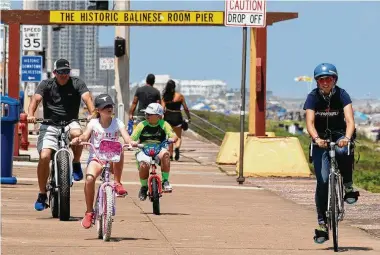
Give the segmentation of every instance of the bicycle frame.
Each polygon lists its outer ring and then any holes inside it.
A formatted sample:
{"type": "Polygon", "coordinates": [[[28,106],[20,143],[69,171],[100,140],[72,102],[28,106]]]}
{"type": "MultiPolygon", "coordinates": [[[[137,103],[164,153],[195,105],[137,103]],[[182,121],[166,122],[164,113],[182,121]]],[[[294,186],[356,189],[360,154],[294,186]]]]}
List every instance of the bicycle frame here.
{"type": "MultiPolygon", "coordinates": [[[[157,175],[156,171],[157,167],[155,163],[154,157],[152,157],[151,169],[150,174],[148,178],[148,186],[149,194],[152,194],[152,187],[151,182],[152,184],[152,179],[155,178],[159,184],[161,183],[161,178],[157,175]]],[[[159,185],[158,186],[158,191],[161,196],[162,193],[162,185],[159,185]]]]}
{"type": "MultiPolygon", "coordinates": [[[[335,158],[336,153],[335,149],[336,145],[336,143],[332,142],[329,143],[330,151],[329,149],[330,163],[330,170],[328,186],[328,206],[327,204],[328,212],[326,213],[330,213],[332,205],[330,204],[331,198],[331,190],[335,187],[331,187],[331,178],[336,178],[338,190],[336,192],[338,204],[338,221],[342,221],[344,217],[344,212],[343,189],[343,179],[339,169],[337,167],[336,156],[335,158]]],[[[329,224],[331,227],[331,217],[330,215],[326,215],[329,220],[329,224]]]]}

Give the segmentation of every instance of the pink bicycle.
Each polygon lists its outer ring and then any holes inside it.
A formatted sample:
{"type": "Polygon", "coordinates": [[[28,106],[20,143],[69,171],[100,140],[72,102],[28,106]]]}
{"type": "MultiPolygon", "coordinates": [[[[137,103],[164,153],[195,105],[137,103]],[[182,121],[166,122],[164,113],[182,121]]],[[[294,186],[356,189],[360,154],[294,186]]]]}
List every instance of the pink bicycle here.
{"type": "Polygon", "coordinates": [[[109,179],[111,174],[110,167],[110,162],[119,162],[121,157],[121,153],[124,151],[124,147],[130,146],[127,144],[123,145],[119,142],[105,139],[100,142],[98,149],[95,149],[94,145],[90,143],[86,142],[82,142],[81,145],[87,145],[91,146],[96,156],[103,164],[103,169],[101,175],[101,184],[98,189],[97,196],[95,203],[94,224],[97,223],[97,228],[98,238],[104,241],[109,241],[111,236],[112,226],[112,217],[115,216],[116,209],[115,202],[116,191],[115,190],[115,183],[109,179]]]}

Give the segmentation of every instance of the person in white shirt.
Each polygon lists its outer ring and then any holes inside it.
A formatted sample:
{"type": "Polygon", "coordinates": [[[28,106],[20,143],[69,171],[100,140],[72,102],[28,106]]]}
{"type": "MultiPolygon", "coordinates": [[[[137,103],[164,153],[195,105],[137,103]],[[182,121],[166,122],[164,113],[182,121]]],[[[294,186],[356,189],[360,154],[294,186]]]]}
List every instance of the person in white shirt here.
{"type": "MultiPolygon", "coordinates": [[[[97,119],[92,119],[87,126],[85,132],[80,136],[72,140],[72,144],[80,144],[81,141],[89,141],[95,146],[93,147],[98,148],[101,140],[103,139],[119,141],[120,134],[121,135],[125,143],[130,143],[130,138],[123,122],[116,118],[112,117],[114,105],[111,97],[107,94],[101,94],[95,98],[95,107],[98,113],[97,119]]],[[[87,209],[81,224],[86,229],[92,227],[93,209],[95,190],[95,182],[97,178],[101,173],[102,169],[102,163],[91,149],[89,157],[84,190],[85,194],[87,209]]],[[[122,153],[119,162],[111,164],[111,170],[114,174],[114,178],[116,185],[115,189],[118,196],[123,196],[127,195],[127,192],[121,184],[121,178],[123,167],[124,158],[122,153]]]]}

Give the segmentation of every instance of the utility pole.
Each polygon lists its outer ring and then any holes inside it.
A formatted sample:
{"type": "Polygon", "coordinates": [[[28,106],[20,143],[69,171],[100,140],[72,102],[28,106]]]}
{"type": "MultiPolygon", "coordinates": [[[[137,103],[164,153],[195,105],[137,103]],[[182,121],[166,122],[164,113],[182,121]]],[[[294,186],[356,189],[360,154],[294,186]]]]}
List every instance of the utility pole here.
{"type": "MultiPolygon", "coordinates": [[[[130,41],[129,26],[115,26],[115,37],[120,37],[125,39],[125,54],[119,57],[115,57],[115,80],[116,100],[117,106],[121,103],[124,105],[124,116],[118,116],[118,118],[125,122],[128,121],[129,116],[130,100],[129,76],[130,70],[129,59],[130,61],[130,41]]],[[[120,0],[118,1],[114,1],[116,11],[120,10],[121,11],[130,10],[130,0],[120,0]]]]}

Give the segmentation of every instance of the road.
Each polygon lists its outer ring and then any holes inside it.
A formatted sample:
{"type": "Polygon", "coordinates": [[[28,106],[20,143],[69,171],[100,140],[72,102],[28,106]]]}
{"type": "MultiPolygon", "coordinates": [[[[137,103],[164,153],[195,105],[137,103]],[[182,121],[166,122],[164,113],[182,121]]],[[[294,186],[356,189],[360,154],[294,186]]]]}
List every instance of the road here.
{"type": "MultiPolygon", "coordinates": [[[[34,203],[37,195],[36,162],[14,162],[14,174],[18,179],[18,185],[1,185],[2,235],[2,254],[112,254],[197,254],[266,254],[270,255],[301,254],[320,254],[333,253],[331,240],[322,245],[315,245],[312,239],[316,222],[314,209],[281,196],[272,190],[249,179],[240,187],[236,182],[236,177],[226,175],[213,163],[219,148],[215,145],[186,138],[183,144],[182,156],[179,162],[172,162],[172,173],[170,179],[174,189],[172,194],[164,194],[161,201],[161,216],[152,215],[152,204],[148,200],[141,202],[137,197],[139,186],[138,172],[135,168],[132,152],[125,152],[126,157],[123,180],[130,196],[117,199],[111,241],[106,243],[96,238],[96,228],[82,229],[80,221],[84,214],[85,208],[83,189],[83,181],[75,183],[72,190],[71,221],[64,222],[51,218],[50,209],[40,212],[34,211],[34,203]]],[[[340,226],[340,245],[345,254],[380,254],[380,239],[344,222],[340,226]]],[[[83,156],[83,165],[86,158],[86,151],[83,156]]]]}

